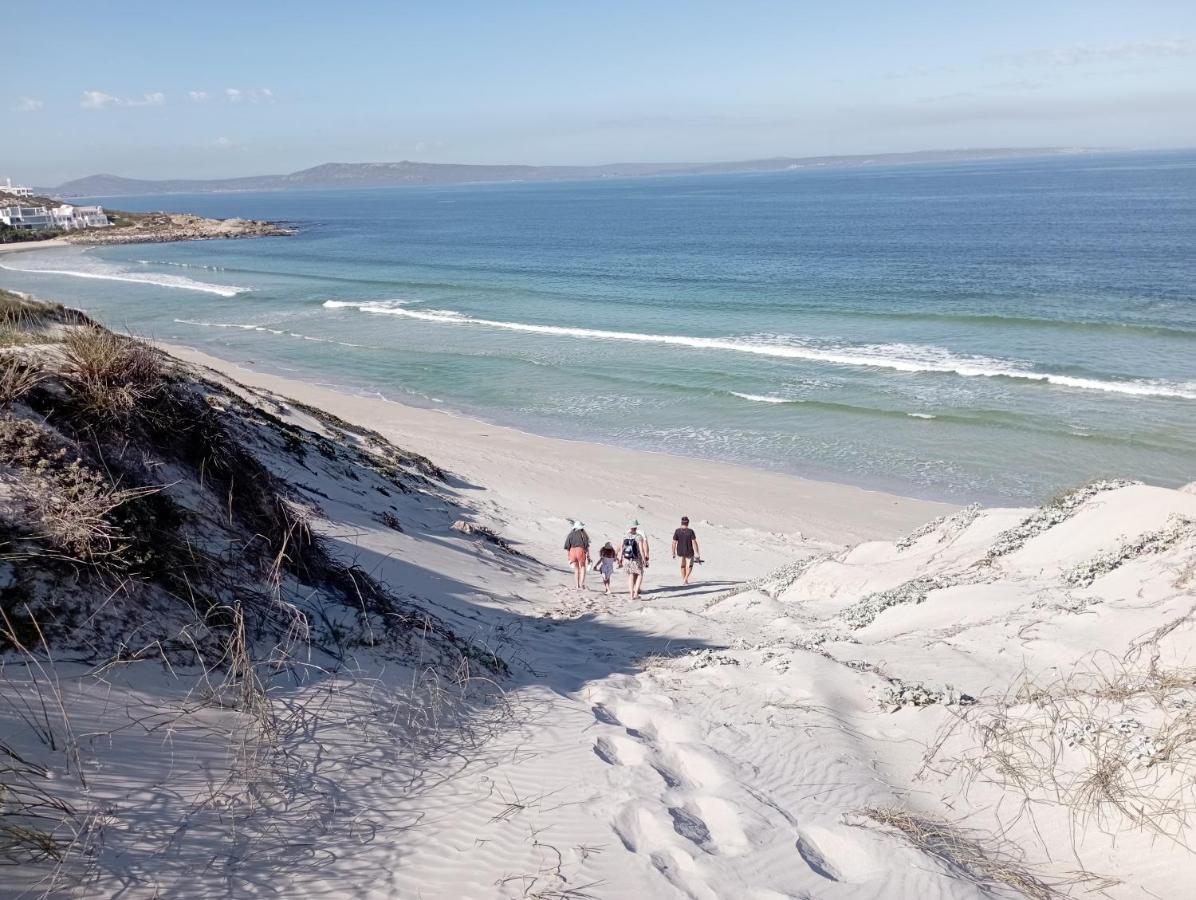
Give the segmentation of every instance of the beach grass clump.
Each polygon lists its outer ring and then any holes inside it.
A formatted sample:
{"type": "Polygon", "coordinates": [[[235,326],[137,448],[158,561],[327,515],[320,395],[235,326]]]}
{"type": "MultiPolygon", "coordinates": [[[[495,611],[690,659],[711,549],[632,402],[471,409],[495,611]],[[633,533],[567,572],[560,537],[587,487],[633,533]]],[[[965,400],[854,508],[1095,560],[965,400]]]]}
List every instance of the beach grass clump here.
{"type": "MultiPolygon", "coordinates": [[[[1093,824],[1110,836],[1126,830],[1142,830],[1180,842],[1196,810],[1196,670],[1133,665],[1110,659],[1092,658],[1067,675],[1041,681],[1023,675],[1002,698],[963,713],[949,728],[967,724],[972,742],[946,759],[948,770],[963,770],[969,784],[978,780],[998,787],[1006,800],[1024,808],[1042,805],[1060,806],[1071,816],[1079,832],[1093,824]]],[[[944,735],[927,756],[927,768],[943,753],[944,735]]]]}
{"type": "Polygon", "coordinates": [[[45,377],[40,368],[22,357],[14,354],[1,354],[0,359],[0,410],[5,410],[18,401],[41,382],[45,377]]]}
{"type": "Polygon", "coordinates": [[[59,304],[39,300],[14,292],[0,289],[0,333],[10,333],[43,329],[56,324],[71,325],[91,324],[91,320],[83,313],[59,304]]]}
{"type": "Polygon", "coordinates": [[[64,360],[61,374],[68,381],[81,405],[81,411],[92,420],[108,424],[125,420],[154,393],[165,386],[165,374],[158,355],[150,346],[141,341],[116,334],[100,327],[93,326],[74,329],[63,340],[64,360]]]}
{"type": "MultiPolygon", "coordinates": [[[[49,861],[62,861],[68,849],[66,842],[57,835],[60,825],[75,817],[75,810],[63,800],[53,795],[45,785],[51,775],[47,769],[27,760],[4,742],[0,740],[0,866],[49,861]]],[[[0,621],[0,637],[3,637],[4,624],[0,621]]]]}
{"type": "Polygon", "coordinates": [[[1163,529],[1145,533],[1123,543],[1113,550],[1107,551],[1068,570],[1063,576],[1063,580],[1071,586],[1083,588],[1091,586],[1097,579],[1113,572],[1126,563],[1144,556],[1166,552],[1182,542],[1196,537],[1196,522],[1188,517],[1172,513],[1163,529]]]}
{"type": "Polygon", "coordinates": [[[0,290],[0,327],[25,327],[47,323],[53,320],[55,311],[52,305],[39,302],[8,290],[0,290]]]}
{"type": "Polygon", "coordinates": [[[895,606],[923,603],[931,592],[961,585],[976,583],[982,579],[977,572],[968,571],[961,573],[920,576],[888,589],[870,594],[843,610],[839,617],[845,627],[854,630],[863,628],[873,623],[882,612],[895,606]]]}
{"type": "Polygon", "coordinates": [[[897,807],[869,807],[857,811],[864,819],[898,832],[916,849],[937,860],[954,875],[963,877],[987,894],[995,890],[1010,889],[1031,900],[1057,900],[1068,896],[1064,889],[1070,885],[1098,880],[1087,874],[1062,878],[1051,877],[1034,871],[1025,861],[1022,853],[998,838],[924,814],[897,807]]]}
{"type": "Polygon", "coordinates": [[[980,564],[989,566],[997,560],[1018,550],[1030,540],[1072,517],[1090,500],[1101,493],[1140,484],[1139,480],[1109,479],[1091,482],[1062,494],[1037,509],[1017,525],[1001,533],[996,539],[980,564]]]}
{"type": "Polygon", "coordinates": [[[897,551],[904,551],[910,548],[924,537],[935,532],[940,532],[938,543],[941,543],[951,535],[964,531],[974,522],[981,512],[981,506],[977,504],[972,504],[956,512],[938,517],[906,535],[895,543],[897,551]]]}
{"type": "Polygon", "coordinates": [[[970,706],[976,703],[976,698],[947,684],[940,688],[929,687],[921,682],[909,683],[890,677],[888,685],[880,690],[876,698],[880,705],[892,713],[908,706],[919,708],[935,705],[952,706],[970,706]]]}

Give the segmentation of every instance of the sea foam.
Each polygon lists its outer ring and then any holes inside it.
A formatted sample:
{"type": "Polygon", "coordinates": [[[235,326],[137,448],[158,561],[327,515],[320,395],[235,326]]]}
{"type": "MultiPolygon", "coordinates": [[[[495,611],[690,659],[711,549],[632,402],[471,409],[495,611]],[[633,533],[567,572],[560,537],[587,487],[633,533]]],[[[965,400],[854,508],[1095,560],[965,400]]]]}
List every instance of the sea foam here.
{"type": "Polygon", "coordinates": [[[326,343],[355,348],[363,348],[365,345],[325,338],[315,337],[283,329],[272,328],[267,326],[242,323],[227,323],[175,318],[174,323],[202,327],[224,329],[232,329],[272,334],[278,336],[285,336],[317,343],[326,343]]]}
{"type": "Polygon", "coordinates": [[[36,268],[24,268],[0,264],[0,268],[17,272],[39,275],[52,275],[150,285],[159,287],[188,290],[209,293],[225,297],[231,297],[250,291],[252,288],[230,285],[221,285],[198,281],[187,277],[165,274],[134,272],[118,269],[96,269],[87,271],[81,270],[36,268]]]}
{"type": "Polygon", "coordinates": [[[843,366],[881,368],[910,373],[938,373],[969,377],[1005,378],[1037,382],[1078,389],[1136,396],[1196,400],[1196,384],[1155,381],[1112,381],[1033,371],[1011,361],[979,356],[963,356],[941,348],[902,344],[878,344],[854,346],[817,346],[792,338],[763,340],[695,337],[678,335],[653,334],[493,320],[470,316],[454,310],[414,309],[403,308],[404,301],[325,301],[327,308],[352,307],[369,314],[390,315],[441,324],[468,325],[546,335],[651,344],[740,353],[784,359],[796,359],[843,366]]]}
{"type": "Polygon", "coordinates": [[[799,403],[803,401],[772,396],[758,395],[734,391],[730,391],[732,395],[748,401],[771,404],[799,403]]]}

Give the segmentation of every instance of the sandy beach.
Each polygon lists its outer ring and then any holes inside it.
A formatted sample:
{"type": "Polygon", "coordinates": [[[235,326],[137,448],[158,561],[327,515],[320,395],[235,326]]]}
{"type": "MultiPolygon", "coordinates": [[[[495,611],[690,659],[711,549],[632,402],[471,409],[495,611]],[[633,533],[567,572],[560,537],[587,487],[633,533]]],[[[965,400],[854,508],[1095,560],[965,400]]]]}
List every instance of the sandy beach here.
{"type": "Polygon", "coordinates": [[[585,520],[594,534],[617,540],[631,518],[642,520],[647,533],[663,543],[684,514],[703,527],[714,564],[707,567],[725,577],[746,578],[765,574],[810,541],[843,544],[896,536],[955,508],[949,505],[721,463],[544,437],[442,411],[354,395],[241,367],[189,348],[167,345],[165,349],[182,359],[215,369],[243,383],[331,411],[352,422],[374,428],[397,443],[424,454],[469,481],[484,487],[505,532],[546,554],[553,552],[562,528],[571,517],[585,520]]]}
{"type": "Polygon", "coordinates": [[[7,254],[40,249],[49,249],[66,247],[71,246],[70,242],[57,238],[47,239],[49,240],[19,242],[7,244],[0,244],[0,254],[7,254]]]}
{"type": "Polygon", "coordinates": [[[1113,899],[1167,895],[1171,878],[1196,876],[1185,838],[1195,760],[1196,493],[1116,480],[1081,485],[1037,509],[957,507],[683,457],[546,438],[440,411],[347,394],[167,345],[171,359],[23,297],[5,296],[14,319],[5,426],[24,448],[64,446],[95,469],[86,483],[112,483],[99,514],[82,507],[72,453],[21,450],[0,479],[0,500],[18,545],[81,554],[77,518],[100,516],[100,530],[81,533],[114,549],[66,568],[22,563],[0,571],[39,613],[70,662],[28,647],[1,660],[6,689],[0,725],[29,795],[61,804],[53,834],[70,836],[61,862],[18,865],[0,898],[83,886],[89,896],[275,896],[469,898],[926,898],[1065,897],[1093,888],[1113,899]],[[608,596],[592,572],[583,591],[573,587],[562,543],[573,519],[583,520],[594,544],[617,542],[636,519],[652,544],[643,598],[633,603],[617,570],[608,596]],[[683,586],[668,540],[683,514],[691,518],[705,561],[683,586]],[[99,380],[80,381],[80,359],[125,360],[99,380]],[[104,523],[110,504],[137,506],[138,516],[104,523]],[[235,611],[231,662],[223,662],[228,609],[235,611]],[[34,488],[53,503],[21,502],[34,488]]]}

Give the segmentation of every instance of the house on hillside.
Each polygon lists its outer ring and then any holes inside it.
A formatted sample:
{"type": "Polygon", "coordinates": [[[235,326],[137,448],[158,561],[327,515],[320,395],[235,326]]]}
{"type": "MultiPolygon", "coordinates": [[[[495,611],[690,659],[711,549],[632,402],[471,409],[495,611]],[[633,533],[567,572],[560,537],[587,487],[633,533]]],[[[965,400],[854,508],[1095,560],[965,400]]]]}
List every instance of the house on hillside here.
{"type": "Polygon", "coordinates": [[[0,207],[0,222],[15,229],[33,231],[50,229],[58,227],[50,210],[45,207],[8,206],[10,207],[0,207]]]}
{"type": "Polygon", "coordinates": [[[76,206],[64,204],[55,208],[18,206],[0,207],[0,223],[21,230],[35,231],[52,229],[71,230],[86,228],[108,227],[111,223],[101,206],[76,206]]]}
{"type": "Polygon", "coordinates": [[[33,195],[32,189],[27,187],[12,184],[11,178],[6,178],[5,186],[0,192],[17,197],[29,197],[33,195]]]}
{"type": "Polygon", "coordinates": [[[111,224],[106,214],[101,206],[75,206],[68,204],[64,204],[51,210],[51,214],[55,222],[55,227],[70,230],[81,228],[106,227],[111,224]]]}

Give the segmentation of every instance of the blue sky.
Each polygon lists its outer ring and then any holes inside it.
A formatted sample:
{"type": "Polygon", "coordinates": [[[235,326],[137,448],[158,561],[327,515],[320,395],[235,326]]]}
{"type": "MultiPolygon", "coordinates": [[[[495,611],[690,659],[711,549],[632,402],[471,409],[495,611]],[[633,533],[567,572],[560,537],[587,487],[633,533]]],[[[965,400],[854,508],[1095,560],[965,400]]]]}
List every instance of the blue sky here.
{"type": "Polygon", "coordinates": [[[8,135],[0,147],[0,176],[41,186],[100,171],[136,177],[209,177],[285,172],[328,161],[418,160],[495,163],[578,163],[703,160],[988,146],[1111,146],[1131,148],[1196,146],[1196,2],[915,2],[603,2],[264,2],[59,1],[19,3],[5,13],[4,45],[9,59],[0,93],[8,135]]]}

